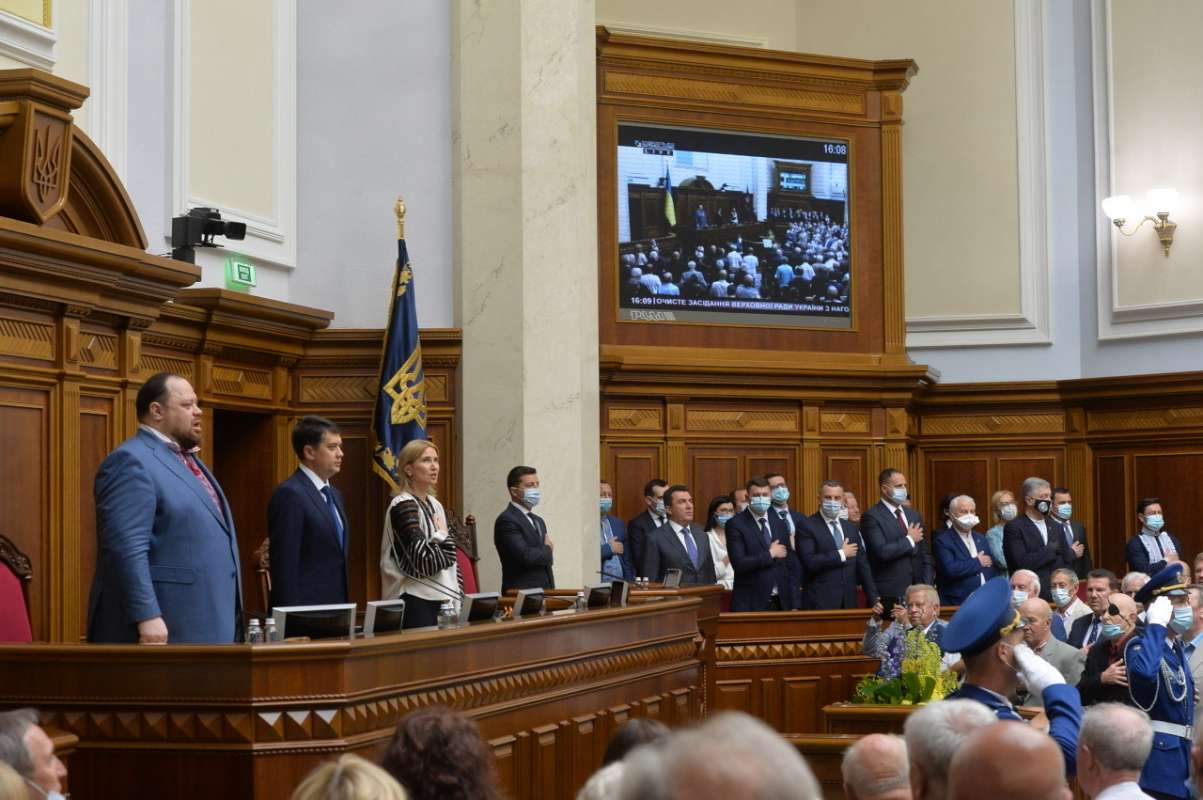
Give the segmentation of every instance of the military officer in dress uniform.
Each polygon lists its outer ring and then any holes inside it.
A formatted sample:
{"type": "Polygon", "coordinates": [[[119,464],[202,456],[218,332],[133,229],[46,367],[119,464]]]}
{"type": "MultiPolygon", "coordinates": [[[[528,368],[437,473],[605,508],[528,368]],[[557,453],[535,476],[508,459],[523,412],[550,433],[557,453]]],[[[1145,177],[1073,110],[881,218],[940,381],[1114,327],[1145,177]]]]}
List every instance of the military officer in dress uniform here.
{"type": "Polygon", "coordinates": [[[1182,562],[1174,562],[1153,576],[1137,594],[1135,599],[1146,606],[1146,626],[1128,641],[1124,655],[1132,703],[1149,714],[1154,732],[1153,748],[1140,776],[1139,785],[1149,795],[1160,798],[1186,798],[1190,796],[1187,787],[1193,731],[1194,707],[1194,685],[1181,637],[1192,626],[1192,616],[1182,562]]]}
{"type": "Polygon", "coordinates": [[[976,700],[991,709],[1000,720],[1023,721],[1007,698],[1013,695],[1020,677],[1031,694],[1041,696],[1049,723],[1049,734],[1061,748],[1068,776],[1075,775],[1077,743],[1083,713],[1077,689],[1068,685],[1057,669],[1034,653],[1023,641],[1024,625],[1019,611],[1013,606],[1010,585],[1006,577],[998,576],[986,582],[964,601],[947,626],[942,641],[943,649],[959,652],[965,664],[965,676],[962,688],[948,697],[976,700]]]}

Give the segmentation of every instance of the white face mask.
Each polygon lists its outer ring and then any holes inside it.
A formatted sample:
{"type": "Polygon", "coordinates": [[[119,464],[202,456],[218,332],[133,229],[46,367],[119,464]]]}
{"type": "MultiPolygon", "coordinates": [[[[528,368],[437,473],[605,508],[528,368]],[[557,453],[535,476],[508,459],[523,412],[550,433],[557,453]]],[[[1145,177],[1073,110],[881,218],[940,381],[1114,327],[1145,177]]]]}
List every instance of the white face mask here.
{"type": "Polygon", "coordinates": [[[955,522],[963,531],[968,531],[979,524],[980,520],[975,514],[966,514],[956,518],[955,522]]]}
{"type": "Polygon", "coordinates": [[[999,517],[1005,521],[1012,521],[1017,515],[1017,506],[1013,502],[1000,506],[999,511],[999,517]]]}

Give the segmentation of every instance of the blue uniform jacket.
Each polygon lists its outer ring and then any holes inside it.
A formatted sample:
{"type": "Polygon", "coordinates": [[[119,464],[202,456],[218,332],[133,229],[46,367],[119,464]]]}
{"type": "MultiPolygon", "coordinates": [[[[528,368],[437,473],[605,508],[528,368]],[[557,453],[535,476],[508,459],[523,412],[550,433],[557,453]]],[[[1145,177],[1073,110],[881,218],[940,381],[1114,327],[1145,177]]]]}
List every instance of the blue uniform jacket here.
{"type": "MultiPolygon", "coordinates": [[[[1042,695],[1045,712],[1049,720],[1049,734],[1062,750],[1066,768],[1066,774],[1071,777],[1076,774],[1076,753],[1083,712],[1077,688],[1065,684],[1056,684],[1045,689],[1042,695]]],[[[949,699],[971,699],[982,703],[992,710],[1000,720],[1023,721],[1009,701],[994,692],[965,682],[958,691],[950,695],[949,699]]]]}
{"type": "MultiPolygon", "coordinates": [[[[1139,707],[1146,709],[1152,721],[1191,726],[1194,718],[1194,685],[1187,659],[1180,641],[1167,642],[1167,627],[1157,624],[1149,624],[1129,640],[1125,648],[1124,659],[1127,669],[1131,698],[1139,707]],[[1168,686],[1160,668],[1163,660],[1174,680],[1173,687],[1168,686]],[[1171,691],[1182,699],[1175,700],[1171,691]],[[1176,681],[1181,673],[1183,682],[1176,681]]],[[[1189,774],[1189,761],[1192,742],[1188,739],[1155,730],[1152,749],[1140,777],[1139,784],[1142,789],[1175,797],[1188,798],[1185,782],[1189,774]]]]}

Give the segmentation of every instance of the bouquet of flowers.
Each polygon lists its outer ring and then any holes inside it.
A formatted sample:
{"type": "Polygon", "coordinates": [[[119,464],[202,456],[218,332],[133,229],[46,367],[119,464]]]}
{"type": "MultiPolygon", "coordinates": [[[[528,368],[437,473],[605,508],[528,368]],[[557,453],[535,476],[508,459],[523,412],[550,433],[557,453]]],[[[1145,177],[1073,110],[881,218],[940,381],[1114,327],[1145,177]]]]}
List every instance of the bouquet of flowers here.
{"type": "Polygon", "coordinates": [[[957,676],[944,668],[940,647],[927,639],[922,629],[916,627],[908,631],[905,636],[892,642],[883,663],[881,674],[866,676],[857,685],[852,702],[862,704],[912,705],[941,699],[957,689],[957,676]]]}

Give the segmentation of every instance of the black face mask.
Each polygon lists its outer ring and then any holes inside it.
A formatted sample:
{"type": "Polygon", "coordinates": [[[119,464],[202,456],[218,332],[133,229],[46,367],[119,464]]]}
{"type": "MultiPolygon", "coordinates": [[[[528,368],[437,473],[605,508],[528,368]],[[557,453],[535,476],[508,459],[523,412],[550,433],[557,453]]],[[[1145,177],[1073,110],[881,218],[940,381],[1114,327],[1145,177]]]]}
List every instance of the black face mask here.
{"type": "Polygon", "coordinates": [[[1051,501],[1047,499],[1042,499],[1034,501],[1034,507],[1042,514],[1047,515],[1051,508],[1051,501]]]}

